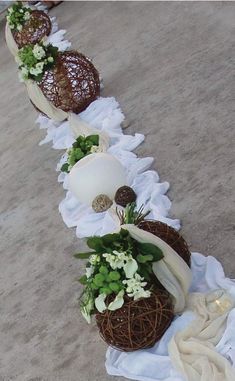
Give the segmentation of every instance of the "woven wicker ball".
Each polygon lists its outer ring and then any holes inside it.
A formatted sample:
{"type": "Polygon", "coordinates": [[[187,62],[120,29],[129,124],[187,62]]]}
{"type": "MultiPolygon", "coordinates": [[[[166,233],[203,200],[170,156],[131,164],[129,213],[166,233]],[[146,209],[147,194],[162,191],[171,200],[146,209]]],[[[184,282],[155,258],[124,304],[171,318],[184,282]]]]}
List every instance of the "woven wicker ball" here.
{"type": "Polygon", "coordinates": [[[125,301],[123,306],[119,309],[112,311],[107,310],[102,313],[96,313],[96,321],[102,338],[107,344],[122,351],[128,352],[151,347],[161,338],[173,319],[173,305],[168,292],[155,289],[149,298],[142,298],[135,301],[127,296],[124,297],[125,301]]]}
{"type": "Polygon", "coordinates": [[[113,203],[108,196],[104,194],[100,194],[93,200],[92,205],[93,210],[97,213],[99,213],[103,212],[107,210],[111,207],[113,203]]]}
{"type": "Polygon", "coordinates": [[[49,17],[45,12],[38,10],[33,10],[31,13],[29,20],[25,22],[23,26],[21,31],[14,31],[13,34],[14,40],[15,40],[18,47],[21,48],[26,45],[29,44],[35,44],[41,41],[44,37],[49,35],[51,31],[52,25],[51,27],[51,22],[49,17]]]}
{"type": "Polygon", "coordinates": [[[135,201],[137,197],[136,194],[132,188],[128,186],[121,186],[116,192],[115,196],[115,200],[116,204],[126,207],[126,205],[135,201]]]}
{"type": "Polygon", "coordinates": [[[137,224],[139,228],[151,233],[162,239],[164,241],[176,251],[182,258],[187,264],[190,268],[191,258],[191,254],[189,250],[188,246],[186,242],[180,234],[173,228],[162,222],[158,221],[145,220],[137,224]]]}
{"type": "Polygon", "coordinates": [[[56,107],[66,112],[70,112],[79,113],[85,109],[92,102],[100,95],[100,87],[99,74],[98,72],[90,60],[80,53],[75,51],[66,51],[62,53],[58,53],[55,64],[53,68],[45,72],[39,86],[47,99],[56,107]]]}

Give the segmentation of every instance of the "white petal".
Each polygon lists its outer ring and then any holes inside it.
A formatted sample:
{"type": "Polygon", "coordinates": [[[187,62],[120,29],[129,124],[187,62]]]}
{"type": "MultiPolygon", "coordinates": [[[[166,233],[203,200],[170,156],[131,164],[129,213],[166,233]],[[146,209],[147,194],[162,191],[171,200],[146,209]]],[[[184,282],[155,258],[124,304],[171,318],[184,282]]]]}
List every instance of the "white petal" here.
{"type": "Polygon", "coordinates": [[[107,295],[105,294],[100,294],[95,300],[95,305],[98,311],[101,313],[105,310],[107,309],[106,305],[104,301],[105,301],[107,295]]]}
{"type": "Polygon", "coordinates": [[[124,292],[122,289],[117,295],[115,299],[109,304],[108,309],[109,310],[113,311],[118,309],[122,307],[124,303],[123,294],[124,296],[124,292]]]}
{"type": "Polygon", "coordinates": [[[89,325],[91,322],[91,317],[88,313],[85,307],[81,309],[81,313],[82,315],[88,323],[89,325]]]}
{"type": "Polygon", "coordinates": [[[132,278],[137,270],[138,269],[138,265],[135,259],[129,259],[126,264],[125,264],[123,268],[127,278],[132,278]]]}

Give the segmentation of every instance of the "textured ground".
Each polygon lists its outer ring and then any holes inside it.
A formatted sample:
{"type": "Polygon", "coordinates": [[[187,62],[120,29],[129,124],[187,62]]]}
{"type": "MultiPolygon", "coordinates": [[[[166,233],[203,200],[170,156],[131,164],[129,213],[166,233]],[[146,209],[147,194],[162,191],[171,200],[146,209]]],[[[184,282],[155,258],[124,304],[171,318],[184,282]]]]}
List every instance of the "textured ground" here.
{"type": "MultiPolygon", "coordinates": [[[[93,58],[102,74],[105,84],[104,96],[113,95],[117,98],[130,123],[127,133],[140,132],[146,134],[146,142],[137,150],[140,156],[151,155],[155,157],[155,167],[163,180],[171,183],[170,197],[173,201],[172,215],[181,219],[183,224],[183,233],[190,244],[192,250],[214,255],[223,261],[227,274],[234,277],[235,272],[234,251],[234,155],[233,150],[234,136],[232,91],[234,87],[234,70],[233,61],[235,3],[198,2],[190,3],[171,2],[167,3],[65,2],[50,13],[57,15],[60,27],[68,30],[68,37],[75,47],[93,58]]],[[[72,254],[80,245],[72,229],[66,229],[58,212],[58,205],[64,194],[62,187],[57,183],[56,164],[62,152],[51,150],[50,145],[37,146],[45,134],[34,125],[36,114],[28,101],[22,84],[18,83],[15,63],[5,46],[1,24],[0,62],[1,164],[1,244],[0,267],[0,380],[35,381],[107,381],[113,379],[106,375],[104,366],[105,346],[99,337],[95,326],[89,328],[79,314],[76,302],[80,287],[75,280],[81,272],[80,263],[72,258],[72,254]]]]}

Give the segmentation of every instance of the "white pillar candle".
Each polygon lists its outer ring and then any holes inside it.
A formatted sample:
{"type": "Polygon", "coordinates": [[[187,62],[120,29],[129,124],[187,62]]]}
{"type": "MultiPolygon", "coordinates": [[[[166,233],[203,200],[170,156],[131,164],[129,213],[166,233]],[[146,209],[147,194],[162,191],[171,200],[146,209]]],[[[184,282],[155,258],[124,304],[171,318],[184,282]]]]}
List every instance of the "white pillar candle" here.
{"type": "Polygon", "coordinates": [[[124,185],[127,185],[126,179],[125,170],[121,163],[116,158],[109,154],[105,153],[95,153],[87,156],[82,159],[75,164],[69,174],[69,189],[79,201],[88,205],[91,205],[95,197],[100,194],[106,194],[112,201],[118,188],[124,185]]]}

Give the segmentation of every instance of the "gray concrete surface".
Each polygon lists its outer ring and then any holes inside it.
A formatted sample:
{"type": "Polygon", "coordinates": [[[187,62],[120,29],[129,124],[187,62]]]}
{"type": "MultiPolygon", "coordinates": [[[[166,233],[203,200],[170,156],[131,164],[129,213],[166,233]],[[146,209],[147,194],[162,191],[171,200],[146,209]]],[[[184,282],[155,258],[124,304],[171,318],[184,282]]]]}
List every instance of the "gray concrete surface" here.
{"type": "MultiPolygon", "coordinates": [[[[117,98],[130,123],[127,133],[140,132],[146,134],[146,141],[138,150],[139,156],[154,155],[155,159],[154,168],[158,170],[162,180],[171,182],[170,198],[173,202],[172,215],[181,219],[183,224],[183,233],[190,245],[191,249],[216,256],[224,263],[227,274],[234,277],[235,272],[234,251],[234,157],[233,148],[234,138],[232,90],[234,90],[234,26],[235,12],[234,3],[195,2],[191,3],[171,2],[167,3],[67,2],[50,11],[57,16],[60,27],[68,30],[68,37],[75,47],[93,58],[103,77],[105,85],[104,96],[112,95],[117,98]]],[[[0,380],[35,381],[108,381],[114,378],[107,376],[104,368],[105,348],[94,325],[90,327],[86,325],[79,313],[76,302],[81,288],[75,280],[82,271],[83,264],[72,258],[72,253],[82,245],[75,237],[74,231],[65,227],[58,212],[58,204],[65,194],[57,182],[56,165],[61,153],[51,149],[50,145],[37,146],[44,134],[34,123],[36,115],[27,98],[22,84],[18,83],[16,66],[5,45],[3,38],[3,25],[1,24],[0,62],[1,164],[1,244],[0,267],[0,380]]]]}

